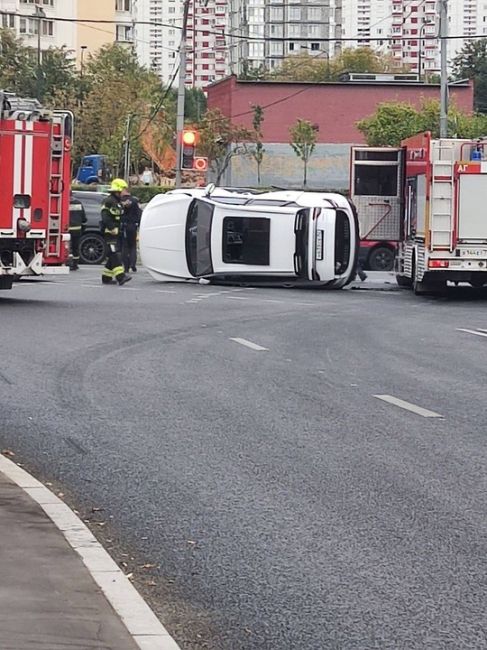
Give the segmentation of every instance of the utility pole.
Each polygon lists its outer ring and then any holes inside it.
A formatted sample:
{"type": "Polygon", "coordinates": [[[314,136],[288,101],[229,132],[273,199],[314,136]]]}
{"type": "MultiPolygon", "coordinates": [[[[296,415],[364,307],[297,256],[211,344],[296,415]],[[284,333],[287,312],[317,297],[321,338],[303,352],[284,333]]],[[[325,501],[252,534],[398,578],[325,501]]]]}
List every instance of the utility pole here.
{"type": "Polygon", "coordinates": [[[440,8],[439,21],[440,44],[441,50],[441,94],[440,123],[440,138],[448,138],[448,78],[447,59],[448,37],[448,0],[439,0],[439,10],[440,8]]]}
{"type": "Polygon", "coordinates": [[[189,9],[191,0],[184,0],[183,21],[181,35],[179,72],[179,80],[177,106],[177,117],[176,154],[176,187],[181,186],[182,176],[181,172],[182,152],[182,136],[184,128],[185,112],[185,85],[186,63],[187,37],[187,26],[189,13],[189,9]]]}
{"type": "Polygon", "coordinates": [[[37,71],[36,90],[37,98],[40,102],[42,91],[42,71],[41,62],[42,64],[41,44],[42,19],[47,17],[45,12],[43,8],[36,5],[35,10],[35,17],[37,20],[37,71]]]}
{"type": "Polygon", "coordinates": [[[124,143],[124,179],[128,184],[130,175],[131,152],[130,147],[130,132],[132,119],[132,115],[127,116],[126,129],[124,143]]]}

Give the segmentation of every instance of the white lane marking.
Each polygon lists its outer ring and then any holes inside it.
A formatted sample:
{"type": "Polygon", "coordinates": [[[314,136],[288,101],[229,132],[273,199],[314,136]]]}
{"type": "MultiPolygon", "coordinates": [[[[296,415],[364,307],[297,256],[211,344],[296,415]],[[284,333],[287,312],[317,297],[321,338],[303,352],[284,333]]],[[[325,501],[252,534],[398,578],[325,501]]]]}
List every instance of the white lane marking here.
{"type": "Polygon", "coordinates": [[[157,293],[172,294],[178,293],[174,290],[156,290],[157,293]]]}
{"type": "Polygon", "coordinates": [[[409,411],[426,418],[443,418],[443,416],[437,413],[416,405],[405,401],[390,395],[374,395],[374,397],[385,402],[409,411]]]}
{"type": "Polygon", "coordinates": [[[242,338],[231,338],[229,339],[244,346],[256,351],[267,351],[268,349],[252,342],[242,338]]]}
{"type": "Polygon", "coordinates": [[[179,650],[179,647],[119,567],[96,539],[89,529],[67,505],[31,475],[0,453],[0,471],[31,497],[44,511],[65,538],[71,547],[81,558],[87,570],[98,585],[140,650],[179,650]]]}
{"type": "Polygon", "coordinates": [[[228,299],[235,300],[242,300],[247,301],[245,300],[250,300],[250,298],[241,296],[227,296],[228,299]]]}
{"type": "Polygon", "coordinates": [[[479,331],[469,329],[461,328],[456,328],[457,330],[458,331],[467,333],[483,337],[487,337],[487,331],[481,330],[477,330],[479,331]]]}

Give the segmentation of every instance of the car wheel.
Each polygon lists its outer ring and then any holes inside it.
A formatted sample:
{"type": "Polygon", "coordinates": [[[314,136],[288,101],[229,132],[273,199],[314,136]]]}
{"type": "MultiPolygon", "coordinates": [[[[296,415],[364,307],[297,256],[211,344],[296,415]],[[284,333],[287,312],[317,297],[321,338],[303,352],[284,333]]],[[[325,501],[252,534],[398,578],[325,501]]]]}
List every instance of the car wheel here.
{"type": "Polygon", "coordinates": [[[387,247],[381,246],[376,248],[369,254],[368,265],[371,271],[392,271],[394,267],[394,251],[387,247]]]}
{"type": "Polygon", "coordinates": [[[85,264],[101,264],[106,256],[106,247],[104,239],[101,235],[94,233],[89,233],[82,236],[80,244],[80,261],[85,264]]]}

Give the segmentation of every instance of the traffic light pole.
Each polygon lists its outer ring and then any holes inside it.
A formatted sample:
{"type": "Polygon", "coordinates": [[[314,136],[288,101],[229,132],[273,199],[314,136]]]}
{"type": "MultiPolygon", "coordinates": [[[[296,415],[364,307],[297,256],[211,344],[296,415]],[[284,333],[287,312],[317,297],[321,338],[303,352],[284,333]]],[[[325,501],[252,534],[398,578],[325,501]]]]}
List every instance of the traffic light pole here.
{"type": "Polygon", "coordinates": [[[440,0],[440,25],[441,69],[441,97],[440,120],[440,138],[448,138],[448,78],[447,59],[448,37],[448,0],[440,0]]]}
{"type": "Polygon", "coordinates": [[[176,126],[177,130],[176,147],[176,187],[180,187],[182,179],[181,169],[182,163],[182,137],[184,128],[185,112],[185,86],[186,64],[187,34],[187,27],[189,12],[189,8],[191,0],[185,0],[183,11],[183,21],[181,35],[179,75],[178,97],[177,104],[177,122],[176,126]]]}

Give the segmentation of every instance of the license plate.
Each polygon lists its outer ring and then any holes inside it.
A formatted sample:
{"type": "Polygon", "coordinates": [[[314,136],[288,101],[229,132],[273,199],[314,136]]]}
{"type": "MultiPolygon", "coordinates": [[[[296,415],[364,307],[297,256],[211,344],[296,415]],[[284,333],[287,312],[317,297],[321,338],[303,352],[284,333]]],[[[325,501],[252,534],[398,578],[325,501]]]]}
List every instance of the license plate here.
{"type": "Polygon", "coordinates": [[[315,256],[317,260],[323,260],[323,247],[324,235],[324,231],[320,230],[318,230],[316,234],[315,256]]]}
{"type": "Polygon", "coordinates": [[[470,257],[487,258],[487,249],[462,249],[461,252],[461,257],[470,257]]]}

